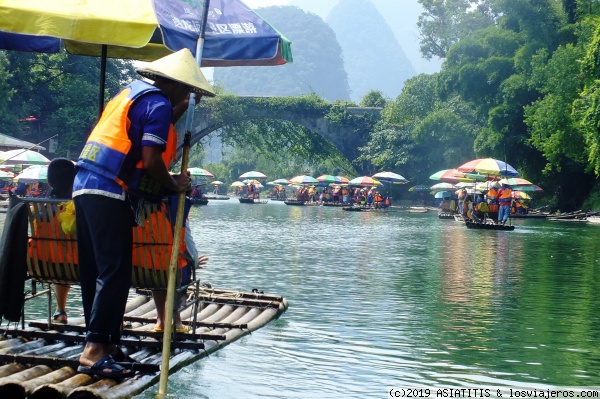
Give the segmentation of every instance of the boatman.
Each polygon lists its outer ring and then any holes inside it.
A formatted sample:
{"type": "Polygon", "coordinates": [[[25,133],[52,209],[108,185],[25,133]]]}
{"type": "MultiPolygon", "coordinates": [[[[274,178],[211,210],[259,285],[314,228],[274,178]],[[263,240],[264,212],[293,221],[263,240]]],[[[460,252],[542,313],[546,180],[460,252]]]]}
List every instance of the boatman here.
{"type": "Polygon", "coordinates": [[[501,187],[498,193],[499,212],[498,215],[498,224],[504,225],[508,219],[510,215],[510,211],[512,199],[512,190],[505,178],[501,182],[501,187]]]}
{"type": "Polygon", "coordinates": [[[134,372],[118,364],[112,356],[117,354],[126,302],[131,283],[132,265],[132,230],[146,201],[160,201],[167,194],[188,191],[191,187],[191,179],[187,174],[171,175],[168,171],[169,164],[176,159],[177,137],[173,125],[187,109],[189,94],[215,96],[214,91],[207,82],[190,51],[185,49],[155,61],[137,70],[139,74],[154,81],[152,84],[139,80],[134,81],[108,103],[99,121],[90,135],[76,165],[77,171],[73,187],[76,212],[77,246],[79,259],[81,291],[86,325],[86,344],[79,360],[79,372],[119,379],[132,376],[134,372]]]}

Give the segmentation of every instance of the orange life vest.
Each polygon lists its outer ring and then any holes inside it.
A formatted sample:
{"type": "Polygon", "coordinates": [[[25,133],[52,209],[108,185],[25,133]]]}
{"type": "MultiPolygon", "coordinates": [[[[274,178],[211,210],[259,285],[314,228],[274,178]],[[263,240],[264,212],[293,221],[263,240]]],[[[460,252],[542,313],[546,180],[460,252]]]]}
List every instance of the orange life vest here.
{"type": "Polygon", "coordinates": [[[501,189],[499,195],[499,203],[503,205],[509,205],[512,200],[512,189],[508,187],[501,189]]]}
{"type": "MultiPolygon", "coordinates": [[[[78,264],[76,240],[74,235],[68,235],[64,233],[61,227],[61,223],[57,220],[61,205],[57,204],[52,218],[42,215],[41,222],[35,221],[33,226],[32,239],[29,240],[29,256],[35,260],[36,256],[38,261],[47,262],[69,264],[78,264]],[[33,241],[36,241],[35,248],[36,250],[34,255],[33,241]]],[[[40,212],[45,212],[44,207],[40,212]]]]}
{"type": "MultiPolygon", "coordinates": [[[[157,87],[141,81],[134,81],[108,103],[99,121],[90,135],[78,159],[77,166],[87,169],[114,180],[126,189],[133,188],[150,196],[160,196],[161,185],[147,176],[143,171],[142,161],[138,162],[134,176],[128,177],[125,183],[121,168],[125,159],[131,148],[131,142],[128,135],[128,130],[130,126],[130,122],[127,116],[129,110],[135,99],[146,93],[160,91],[157,87]]],[[[171,162],[176,161],[177,135],[171,123],[166,148],[162,155],[163,160],[168,169],[171,162]]]]}
{"type": "MultiPolygon", "coordinates": [[[[150,214],[146,219],[144,228],[139,226],[133,228],[133,238],[132,261],[134,267],[143,267],[158,270],[166,270],[170,263],[171,253],[173,241],[173,226],[167,216],[167,210],[166,205],[162,203],[160,211],[150,214]]],[[[178,268],[182,268],[187,264],[187,260],[180,255],[185,253],[186,247],[183,237],[185,236],[185,227],[182,227],[182,231],[178,261],[178,268]]]]}

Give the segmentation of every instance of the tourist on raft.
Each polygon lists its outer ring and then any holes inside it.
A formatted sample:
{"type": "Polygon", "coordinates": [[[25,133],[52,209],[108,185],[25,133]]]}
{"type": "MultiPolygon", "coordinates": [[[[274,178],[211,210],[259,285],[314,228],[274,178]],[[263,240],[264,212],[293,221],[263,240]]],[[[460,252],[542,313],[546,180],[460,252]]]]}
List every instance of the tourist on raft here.
{"type": "Polygon", "coordinates": [[[507,181],[503,179],[501,182],[501,187],[498,193],[499,212],[498,215],[498,224],[504,225],[508,219],[510,215],[510,211],[512,199],[512,190],[507,181]]]}
{"type": "Polygon", "coordinates": [[[129,85],[108,103],[99,121],[90,135],[78,160],[73,190],[76,212],[77,244],[80,268],[80,282],[87,334],[85,347],[79,359],[79,372],[119,379],[132,376],[135,372],[117,363],[113,357],[118,352],[123,318],[132,275],[132,227],[143,220],[140,215],[146,201],[160,201],[169,192],[184,192],[191,189],[191,180],[188,174],[170,175],[167,166],[176,159],[177,139],[173,125],[187,109],[189,94],[214,96],[214,91],[207,82],[189,50],[184,49],[155,61],[137,70],[139,74],[154,81],[153,85],[139,79],[129,85]]]}

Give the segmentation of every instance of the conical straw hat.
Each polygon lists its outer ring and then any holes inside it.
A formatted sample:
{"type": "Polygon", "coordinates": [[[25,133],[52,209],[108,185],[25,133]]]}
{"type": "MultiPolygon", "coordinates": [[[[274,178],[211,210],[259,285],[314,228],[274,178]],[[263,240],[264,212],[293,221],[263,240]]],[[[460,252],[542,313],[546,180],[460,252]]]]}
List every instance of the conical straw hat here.
{"type": "Polygon", "coordinates": [[[214,91],[202,73],[193,56],[189,49],[183,49],[154,61],[143,67],[135,69],[137,73],[149,79],[154,80],[161,77],[176,81],[187,85],[191,87],[193,92],[197,94],[212,97],[216,95],[214,91]]]}

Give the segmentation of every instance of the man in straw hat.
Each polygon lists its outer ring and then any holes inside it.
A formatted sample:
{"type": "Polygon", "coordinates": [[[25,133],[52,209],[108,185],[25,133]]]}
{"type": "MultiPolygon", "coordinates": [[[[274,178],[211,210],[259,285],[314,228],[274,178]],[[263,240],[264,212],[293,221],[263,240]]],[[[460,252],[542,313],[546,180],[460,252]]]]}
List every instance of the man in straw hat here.
{"type": "Polygon", "coordinates": [[[81,290],[87,332],[86,344],[80,359],[79,371],[111,378],[123,378],[132,376],[134,372],[117,363],[112,355],[117,354],[126,302],[131,282],[132,266],[132,226],[139,220],[136,216],[144,201],[159,201],[169,192],[186,192],[191,186],[191,178],[186,174],[171,176],[168,171],[169,163],[176,159],[177,139],[173,125],[187,109],[189,92],[209,96],[215,95],[189,50],[185,49],[157,60],[137,70],[139,74],[154,81],[153,84],[138,80],[131,83],[108,103],[99,121],[90,135],[76,165],[77,171],[73,187],[73,195],[75,203],[81,290]]]}

